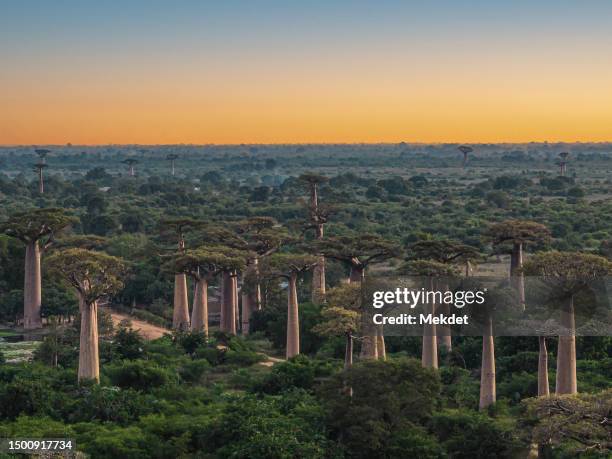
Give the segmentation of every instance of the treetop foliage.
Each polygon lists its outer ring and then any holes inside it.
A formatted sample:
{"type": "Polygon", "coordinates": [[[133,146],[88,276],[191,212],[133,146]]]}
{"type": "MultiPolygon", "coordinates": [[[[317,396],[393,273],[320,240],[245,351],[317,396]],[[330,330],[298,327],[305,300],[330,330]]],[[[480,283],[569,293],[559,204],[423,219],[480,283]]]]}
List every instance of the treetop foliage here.
{"type": "Polygon", "coordinates": [[[78,248],[74,248],[54,253],[46,259],[46,266],[53,273],[59,276],[75,288],[87,304],[91,304],[104,296],[114,294],[122,288],[126,272],[124,262],[118,258],[99,252],[78,248]]]}

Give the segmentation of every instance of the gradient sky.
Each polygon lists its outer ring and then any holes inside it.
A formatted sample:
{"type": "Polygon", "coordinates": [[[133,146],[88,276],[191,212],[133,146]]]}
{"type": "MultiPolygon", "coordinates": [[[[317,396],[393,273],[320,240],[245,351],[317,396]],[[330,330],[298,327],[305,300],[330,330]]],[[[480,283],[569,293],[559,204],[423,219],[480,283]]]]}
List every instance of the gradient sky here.
{"type": "Polygon", "coordinates": [[[258,1],[61,1],[0,1],[0,144],[217,143],[397,142],[612,141],[612,2],[607,0],[401,1],[258,1]]]}

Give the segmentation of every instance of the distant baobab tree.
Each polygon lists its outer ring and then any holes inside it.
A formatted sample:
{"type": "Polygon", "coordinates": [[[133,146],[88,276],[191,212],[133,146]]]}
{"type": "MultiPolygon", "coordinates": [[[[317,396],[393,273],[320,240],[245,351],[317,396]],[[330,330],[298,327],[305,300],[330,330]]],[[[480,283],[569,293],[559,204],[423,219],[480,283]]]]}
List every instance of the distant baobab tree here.
{"type": "Polygon", "coordinates": [[[172,153],[173,154],[169,154],[166,156],[166,160],[170,161],[171,165],[171,175],[174,176],[175,176],[175,161],[180,157],[176,154],[172,153]]]}
{"type": "Polygon", "coordinates": [[[462,167],[464,167],[465,169],[467,162],[469,153],[473,152],[473,148],[472,148],[468,146],[459,146],[458,149],[463,155],[463,160],[462,167]]]}
{"type": "Polygon", "coordinates": [[[44,193],[44,189],[43,170],[48,167],[45,160],[46,156],[50,153],[50,150],[44,149],[36,149],[35,152],[39,157],[39,161],[34,166],[34,171],[37,172],[39,181],[39,193],[42,194],[44,193]]]}
{"type": "Polygon", "coordinates": [[[566,175],[567,171],[567,166],[569,154],[568,152],[562,152],[558,155],[560,159],[557,164],[560,168],[560,176],[564,177],[566,175]]]}
{"type": "MultiPolygon", "coordinates": [[[[316,240],[322,240],[324,232],[324,225],[327,221],[330,213],[329,209],[319,205],[319,186],[329,180],[327,177],[316,174],[309,173],[300,175],[299,180],[304,183],[306,188],[309,193],[309,201],[308,205],[309,219],[306,229],[314,229],[316,240]]],[[[319,255],[318,261],[313,271],[312,294],[312,301],[316,303],[320,302],[324,298],[326,286],[325,269],[325,256],[319,255]]]]}
{"type": "Polygon", "coordinates": [[[135,176],[134,166],[138,163],[138,160],[133,158],[128,158],[124,160],[123,159],[122,163],[127,164],[129,168],[129,175],[133,177],[134,176],[135,176]]]}

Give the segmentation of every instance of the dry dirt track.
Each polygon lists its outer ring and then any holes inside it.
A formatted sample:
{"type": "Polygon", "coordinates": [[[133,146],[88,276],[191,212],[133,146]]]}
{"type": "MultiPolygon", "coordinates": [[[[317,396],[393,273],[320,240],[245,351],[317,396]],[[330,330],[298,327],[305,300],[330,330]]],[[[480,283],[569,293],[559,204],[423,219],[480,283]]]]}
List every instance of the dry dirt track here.
{"type": "Polygon", "coordinates": [[[143,338],[150,340],[156,339],[162,336],[166,333],[170,333],[170,330],[137,319],[126,314],[119,313],[108,308],[102,308],[110,313],[114,324],[116,327],[122,320],[129,320],[132,324],[132,328],[140,333],[143,338]]]}

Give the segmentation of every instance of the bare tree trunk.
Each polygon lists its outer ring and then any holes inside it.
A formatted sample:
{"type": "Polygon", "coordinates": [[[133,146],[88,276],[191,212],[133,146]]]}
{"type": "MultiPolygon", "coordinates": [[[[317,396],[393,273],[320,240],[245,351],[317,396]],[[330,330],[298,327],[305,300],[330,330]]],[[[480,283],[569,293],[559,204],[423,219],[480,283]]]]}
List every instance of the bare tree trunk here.
{"type": "MultiPolygon", "coordinates": [[[[448,353],[452,350],[452,338],[451,329],[449,325],[437,325],[436,328],[436,333],[438,337],[439,346],[445,348],[448,353]]],[[[442,314],[447,318],[450,314],[450,305],[444,302],[437,306],[436,311],[442,314]]],[[[443,291],[444,292],[448,291],[449,287],[447,282],[441,282],[441,286],[443,291]]]]}
{"type": "Polygon", "coordinates": [[[492,322],[490,315],[487,319],[487,332],[483,337],[481,372],[480,397],[479,406],[481,411],[490,405],[496,402],[496,385],[495,364],[494,341],[492,322]]]}
{"type": "Polygon", "coordinates": [[[539,351],[538,374],[538,396],[548,396],[550,393],[549,389],[548,370],[548,355],[547,350],[546,341],[545,337],[541,336],[539,338],[539,351]]]}
{"type": "Polygon", "coordinates": [[[299,320],[299,309],[297,295],[297,274],[292,272],[289,279],[288,292],[288,306],[287,329],[287,334],[286,357],[289,358],[296,356],[300,353],[300,343],[299,320]]]}
{"type": "Polygon", "coordinates": [[[78,381],[89,380],[94,380],[99,383],[99,361],[98,340],[97,303],[95,302],[88,304],[82,295],[80,295],[79,302],[81,317],[81,322],[79,354],[78,381]]]}
{"type": "Polygon", "coordinates": [[[208,283],[206,278],[201,278],[196,281],[196,285],[191,319],[191,330],[195,332],[203,332],[207,338],[208,336],[208,283]]]}
{"type": "Polygon", "coordinates": [[[519,305],[524,311],[525,307],[525,291],[524,276],[522,272],[523,262],[523,248],[521,243],[514,244],[511,256],[510,274],[513,287],[517,292],[519,299],[519,305]]]}
{"type": "Polygon", "coordinates": [[[351,367],[353,363],[353,338],[351,334],[347,332],[346,336],[345,355],[344,365],[344,369],[347,369],[351,367]]]}
{"type": "Polygon", "coordinates": [[[563,394],[577,394],[576,356],[575,323],[573,297],[570,297],[568,303],[561,311],[561,325],[567,330],[564,335],[560,335],[558,339],[557,362],[556,387],[556,393],[560,395],[563,394]]]}
{"type": "Polygon", "coordinates": [[[173,320],[173,329],[178,330],[188,330],[190,326],[187,283],[186,274],[175,274],[174,297],[173,320]]]}
{"type": "Polygon", "coordinates": [[[235,303],[237,296],[234,291],[234,282],[232,273],[228,272],[223,272],[222,277],[223,286],[221,310],[221,331],[236,335],[236,307],[235,303]]]}
{"type": "MultiPolygon", "coordinates": [[[[312,293],[312,302],[316,304],[322,302],[326,293],[325,264],[325,256],[320,255],[313,270],[312,293]]],[[[317,231],[316,238],[319,240],[323,239],[323,225],[320,223],[317,227],[317,231]]]]}
{"type": "Polygon", "coordinates": [[[365,274],[363,267],[359,266],[352,266],[350,271],[350,275],[348,281],[350,283],[359,283],[363,281],[365,274]]]}
{"type": "Polygon", "coordinates": [[[246,292],[244,288],[244,284],[243,283],[242,294],[242,315],[241,319],[242,323],[242,335],[248,335],[250,331],[250,319],[252,307],[252,293],[246,292]]]}
{"type": "Polygon", "coordinates": [[[23,325],[26,330],[41,328],[42,322],[40,314],[41,308],[41,260],[40,247],[38,241],[33,241],[26,244],[25,263],[24,290],[24,318],[23,325]]]}
{"type": "MultiPolygon", "coordinates": [[[[436,325],[432,323],[430,324],[425,324],[423,330],[422,355],[422,366],[426,368],[438,368],[437,338],[436,333],[436,325]]],[[[433,303],[429,305],[425,303],[424,308],[427,314],[433,314],[437,306],[433,303]]],[[[435,282],[433,278],[429,278],[429,284],[430,290],[434,291],[435,282]]]]}
{"type": "Polygon", "coordinates": [[[39,192],[40,194],[44,194],[44,186],[43,171],[41,167],[39,170],[39,192]]]}
{"type": "Polygon", "coordinates": [[[385,342],[382,325],[377,327],[377,332],[376,336],[377,342],[377,358],[381,360],[386,361],[386,349],[385,342]]]}
{"type": "Polygon", "coordinates": [[[174,176],[175,176],[175,161],[173,160],[171,160],[171,175],[174,176]]]}
{"type": "Polygon", "coordinates": [[[238,276],[236,272],[233,272],[232,279],[232,293],[234,297],[234,334],[236,334],[240,327],[240,314],[239,305],[238,282],[238,276]]]}

